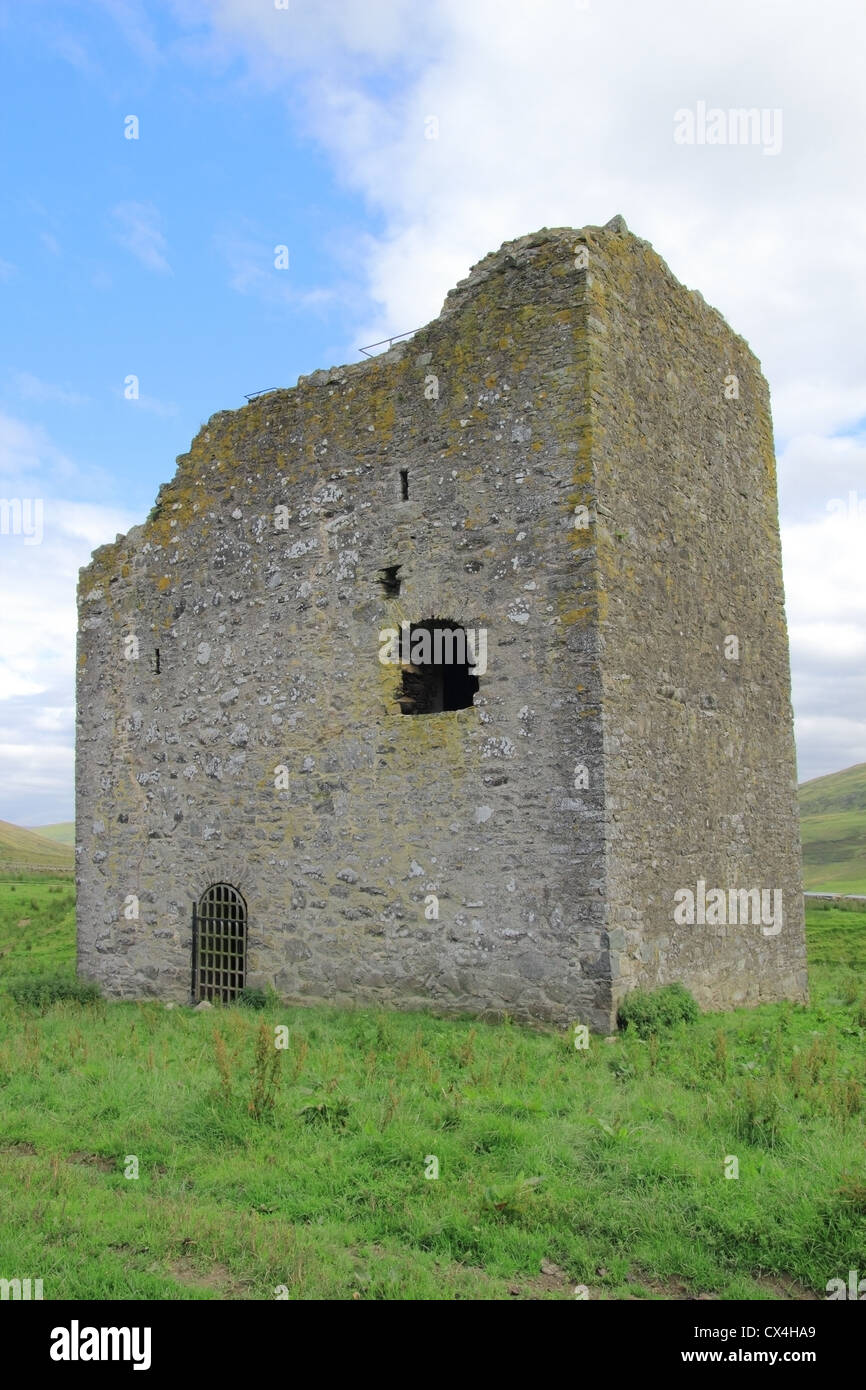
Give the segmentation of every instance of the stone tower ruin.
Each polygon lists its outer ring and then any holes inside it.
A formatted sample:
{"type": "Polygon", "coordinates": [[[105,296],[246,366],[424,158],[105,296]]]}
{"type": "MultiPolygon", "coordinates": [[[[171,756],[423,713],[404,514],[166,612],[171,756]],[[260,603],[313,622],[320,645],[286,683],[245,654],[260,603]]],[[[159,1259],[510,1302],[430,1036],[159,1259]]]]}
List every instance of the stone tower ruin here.
{"type": "Polygon", "coordinates": [[[314,374],[206,422],[144,524],[96,551],[79,582],[77,817],[79,969],[113,997],[232,998],[242,986],[273,986],[284,1000],[473,1012],[610,1030],[624,992],[681,980],[707,1008],[806,996],[798,818],[772,432],[767,386],[749,346],[618,217],[604,227],[546,230],[503,245],[451,292],[438,319],[376,358],[314,374]]]}

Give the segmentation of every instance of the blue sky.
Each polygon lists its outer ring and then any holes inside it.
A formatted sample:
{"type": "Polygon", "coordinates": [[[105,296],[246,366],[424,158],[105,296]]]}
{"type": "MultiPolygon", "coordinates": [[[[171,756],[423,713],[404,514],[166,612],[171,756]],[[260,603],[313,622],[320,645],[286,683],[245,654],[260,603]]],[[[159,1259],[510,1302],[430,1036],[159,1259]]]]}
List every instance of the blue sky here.
{"type": "Polygon", "coordinates": [[[359,226],[371,225],[359,197],[339,188],[322,152],[293,129],[290,96],[260,89],[239,72],[239,59],[214,76],[170,49],[180,36],[155,5],[154,43],[164,56],[160,62],[139,51],[101,6],[6,8],[1,74],[5,110],[2,177],[7,196],[0,253],[8,266],[3,291],[2,407],[44,427],[92,475],[77,495],[145,511],[194,432],[213,411],[241,404],[245,392],[295,380],[298,373],[351,352],[364,295],[352,273],[351,241],[359,226]],[[124,381],[131,372],[139,377],[139,402],[124,398],[124,381]],[[289,270],[274,269],[276,245],[289,247],[289,270]],[[139,139],[125,139],[127,115],[138,116],[139,139]]]}
{"type": "Polygon", "coordinates": [[[357,359],[359,345],[427,323],[469,266],[506,240],[542,226],[601,224],[618,211],[750,341],[771,383],[776,431],[800,777],[866,761],[866,592],[861,573],[866,511],[866,268],[866,211],[860,178],[866,99],[858,69],[866,21],[856,0],[828,0],[819,19],[807,0],[730,0],[725,6],[668,0],[650,7],[628,0],[411,0],[212,0],[64,0],[52,4],[0,2],[0,497],[43,500],[45,532],[39,545],[0,533],[0,818],[33,825],[72,817],[75,580],[92,549],[142,519],[195,433],[213,411],[241,406],[246,392],[294,381],[314,368],[357,359]],[[779,111],[781,147],[678,145],[675,114],[705,105],[779,111]],[[278,245],[289,247],[289,269],[274,268],[278,245]],[[138,140],[124,138],[127,116],[139,119],[138,140]],[[138,377],[139,399],[123,395],[128,376],[138,377]]]}

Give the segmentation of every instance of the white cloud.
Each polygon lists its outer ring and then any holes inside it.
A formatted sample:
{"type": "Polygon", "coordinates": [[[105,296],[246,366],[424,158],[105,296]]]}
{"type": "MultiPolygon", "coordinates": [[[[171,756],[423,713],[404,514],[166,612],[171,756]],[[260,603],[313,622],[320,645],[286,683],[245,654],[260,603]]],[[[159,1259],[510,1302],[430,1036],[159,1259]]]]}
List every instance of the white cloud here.
{"type": "Polygon", "coordinates": [[[87,77],[92,78],[98,70],[87,50],[86,46],[76,38],[55,26],[53,31],[44,32],[46,45],[65,61],[87,77]]]}
{"type": "Polygon", "coordinates": [[[161,418],[170,418],[179,414],[179,407],[171,402],[165,402],[156,397],[142,394],[137,398],[125,402],[132,409],[138,409],[161,418]]]}
{"type": "Polygon", "coordinates": [[[722,310],[762,357],[776,395],[776,424],[780,437],[866,416],[866,346],[861,329],[866,300],[863,248],[866,206],[848,170],[859,166],[866,90],[858,75],[866,12],[850,0],[818,27],[808,0],[756,8],[750,0],[731,0],[722,12],[677,0],[640,8],[627,0],[598,0],[585,11],[569,0],[509,6],[498,0],[435,0],[422,6],[381,0],[350,8],[336,1],[278,11],[254,0],[210,0],[214,27],[226,48],[243,51],[257,77],[289,86],[294,110],[303,91],[306,126],[329,152],[342,179],[384,215],[384,233],[365,242],[368,285],[380,311],[358,328],[366,342],[424,323],[437,313],[445,294],[473,263],[503,241],[543,226],[603,223],[617,211],[667,258],[677,275],[722,310]],[[702,100],[724,107],[782,108],[783,152],[769,160],[758,147],[683,147],[673,143],[674,111],[702,100]],[[425,119],[438,117],[439,139],[425,140],[425,119]]]}
{"type": "Polygon", "coordinates": [[[112,210],[112,218],[116,225],[115,238],[148,269],[160,273],[172,273],[166,257],[167,243],[161,228],[161,218],[159,212],[153,204],[128,201],[116,205],[112,210]]]}
{"type": "Polygon", "coordinates": [[[228,266],[230,287],[239,293],[254,296],[266,303],[289,305],[302,308],[317,309],[334,302],[341,297],[338,287],[299,290],[294,284],[291,265],[291,248],[286,248],[289,264],[283,268],[276,268],[278,246],[283,256],[284,243],[270,242],[262,235],[257,235],[247,226],[236,232],[217,234],[214,239],[214,244],[228,266]]]}
{"type": "Polygon", "coordinates": [[[37,682],[28,679],[19,671],[12,669],[12,665],[3,658],[0,658],[0,701],[5,700],[18,696],[28,696],[42,693],[44,687],[37,682]]]}
{"type": "Polygon", "coordinates": [[[856,517],[861,514],[866,525],[866,439],[848,436],[826,437],[814,433],[798,435],[791,439],[777,460],[783,521],[822,521],[833,515],[856,517]]]}
{"type": "Polygon", "coordinates": [[[74,391],[44,381],[29,372],[15,372],[12,377],[18,393],[25,399],[71,405],[85,404],[89,398],[74,391]]]}
{"type": "MultiPolygon", "coordinates": [[[[77,474],[77,469],[70,459],[56,447],[42,428],[0,413],[0,475],[15,479],[17,483],[16,495],[40,495],[39,491],[46,479],[69,478],[77,474]]],[[[5,495],[12,495],[8,484],[4,482],[5,495]]]]}
{"type": "Polygon", "coordinates": [[[75,595],[79,568],[88,563],[92,549],[141,520],[119,509],[52,499],[46,505],[45,530],[41,545],[27,546],[20,537],[0,536],[0,562],[3,568],[4,639],[0,655],[0,784],[3,796],[0,817],[24,824],[68,818],[71,813],[71,769],[74,741],[74,680],[77,619],[75,595]]]}
{"type": "Polygon", "coordinates": [[[94,477],[59,451],[44,431],[0,414],[0,466],[6,462],[1,491],[4,497],[42,497],[44,512],[41,544],[26,544],[24,535],[0,534],[0,567],[3,577],[3,639],[0,650],[0,817],[21,824],[48,823],[71,816],[77,580],[79,568],[89,562],[92,550],[142,520],[124,509],[63,496],[62,489],[76,490],[94,477]]]}
{"type": "Polygon", "coordinates": [[[146,15],[146,6],[138,0],[96,0],[102,9],[112,18],[141,60],[150,65],[157,65],[161,57],[158,45],[152,33],[152,19],[146,15]]]}
{"type": "Polygon", "coordinates": [[[73,702],[65,705],[56,707],[44,706],[33,716],[33,728],[42,732],[60,734],[65,733],[74,720],[75,714],[75,707],[73,702]]]}
{"type": "MultiPolygon", "coordinates": [[[[866,757],[862,684],[848,668],[862,661],[866,613],[849,595],[863,589],[858,548],[843,538],[826,506],[864,483],[864,443],[838,436],[866,420],[866,261],[866,208],[859,181],[866,100],[860,69],[866,13],[856,0],[841,0],[816,22],[811,0],[754,6],[753,0],[730,0],[722,9],[676,0],[641,7],[630,0],[538,0],[532,5],[503,4],[500,0],[370,0],[356,7],[334,0],[278,11],[255,0],[211,0],[207,58],[223,63],[242,52],[256,81],[287,89],[295,113],[301,96],[306,128],[330,155],[339,176],[379,214],[384,231],[358,243],[373,308],[358,326],[357,342],[371,342],[419,326],[437,314],[447,291],[482,257],[504,241],[543,227],[604,223],[617,211],[664,256],[677,276],[721,310],[761,358],[772,389],[786,520],[785,567],[802,759],[811,776],[866,757]],[[767,158],[759,146],[684,147],[673,142],[674,112],[697,104],[782,110],[782,153],[767,158]],[[424,139],[428,116],[438,118],[438,139],[424,139]]],[[[178,3],[177,14],[192,19],[192,7],[178,3]]]]}
{"type": "Polygon", "coordinates": [[[862,579],[862,559],[866,543],[866,517],[848,511],[824,515],[820,520],[787,526],[782,531],[787,611],[791,649],[793,697],[801,778],[810,777],[866,760],[866,587],[862,579]]]}

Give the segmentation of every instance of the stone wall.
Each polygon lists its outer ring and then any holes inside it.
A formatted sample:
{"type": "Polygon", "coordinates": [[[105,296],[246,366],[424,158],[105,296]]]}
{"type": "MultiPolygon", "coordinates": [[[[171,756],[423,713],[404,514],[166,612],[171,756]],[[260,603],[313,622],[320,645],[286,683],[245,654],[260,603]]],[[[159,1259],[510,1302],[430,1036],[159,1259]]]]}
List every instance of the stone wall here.
{"type": "Polygon", "coordinates": [[[77,792],[79,968],[115,996],[190,997],[192,905],[213,881],[232,882],[249,907],[249,984],[273,984],[285,999],[468,1011],[609,1029],[619,992],[633,982],[686,978],[706,1004],[801,994],[802,926],[787,673],[766,386],[746,346],[617,219],[605,229],[541,231],[489,255],[448,298],[440,318],[380,358],[314,375],[206,423],[145,524],[96,552],[79,585],[77,792]],[[434,715],[402,715],[395,699],[399,672],[379,662],[380,630],[434,617],[487,631],[488,663],[473,707],[434,715]],[[787,918],[782,935],[671,929],[671,892],[702,874],[723,884],[783,885],[787,918]],[[723,632],[739,633],[743,653],[735,670],[719,657],[723,632]],[[721,399],[720,377],[729,369],[742,373],[737,410],[721,399]],[[399,566],[400,594],[387,596],[382,571],[399,566]]]}
{"type": "Polygon", "coordinates": [[[588,237],[592,375],[591,449],[596,471],[609,920],[614,993],[682,980],[705,1007],[729,1007],[783,997],[806,999],[806,973],[798,805],[771,419],[766,382],[749,347],[701,297],[680,285],[649,245],[612,224],[601,238],[588,237]],[[757,921],[729,920],[730,889],[780,890],[783,923],[757,921]],[[698,881],[726,894],[725,909],[704,923],[676,924],[676,891],[689,888],[698,896],[698,881]]]}
{"type": "Polygon", "coordinates": [[[250,984],[272,982],[285,998],[509,1013],[522,1018],[610,1022],[610,990],[603,931],[602,788],[576,795],[570,773],[578,754],[600,765],[601,737],[592,556],[575,551],[571,512],[590,475],[589,455],[581,439],[585,369],[583,298],[568,233],[525,238],[485,262],[450,296],[441,318],[382,358],[323,373],[207,422],[146,525],[98,553],[80,581],[78,783],[80,967],[116,995],[154,993],[183,1000],[190,989],[191,905],[212,881],[225,879],[245,895],[250,921],[250,984]],[[393,700],[398,674],[378,661],[380,629],[434,615],[488,632],[488,667],[473,708],[432,716],[403,716],[393,700]],[[379,571],[398,564],[401,594],[386,598],[379,571]],[[139,660],[123,659],[124,637],[140,637],[139,660]],[[141,901],[137,921],[122,916],[129,893],[141,901]],[[424,916],[428,893],[439,896],[439,920],[424,916]],[[289,789],[275,789],[277,767],[288,768],[289,789]],[[275,528],[279,507],[287,507],[288,531],[275,528]]]}

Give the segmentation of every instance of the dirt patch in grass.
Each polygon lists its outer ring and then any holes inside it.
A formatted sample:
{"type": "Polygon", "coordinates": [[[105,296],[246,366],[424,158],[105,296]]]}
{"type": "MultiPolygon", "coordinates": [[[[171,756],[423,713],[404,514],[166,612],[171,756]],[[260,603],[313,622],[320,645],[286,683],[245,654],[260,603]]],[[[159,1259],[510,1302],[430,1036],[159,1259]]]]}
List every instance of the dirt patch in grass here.
{"type": "MultiPolygon", "coordinates": [[[[629,1284],[639,1285],[648,1294],[656,1298],[672,1301],[719,1301],[719,1295],[712,1292],[697,1292],[678,1277],[663,1279],[631,1273],[625,1281],[629,1284]]],[[[752,1274],[753,1281],[773,1298],[782,1301],[798,1301],[815,1300],[820,1296],[791,1277],[781,1276],[773,1279],[752,1274]]],[[[623,1299],[630,1301],[640,1299],[640,1294],[626,1294],[623,1299]]],[[[594,1295],[591,1290],[589,1297],[605,1297],[604,1291],[594,1295]]]]}
{"type": "Polygon", "coordinates": [[[78,1151],[67,1156],[66,1162],[80,1165],[93,1166],[104,1172],[117,1172],[117,1162],[102,1155],[78,1151]]]}
{"type": "Polygon", "coordinates": [[[793,1279],[783,1276],[774,1278],[752,1275],[754,1282],[769,1293],[776,1299],[788,1301],[823,1301],[820,1294],[793,1279]]]}
{"type": "MultiPolygon", "coordinates": [[[[635,1275],[628,1275],[626,1282],[633,1285],[638,1285],[653,1297],[670,1301],[716,1301],[716,1295],[708,1292],[697,1293],[683,1281],[675,1276],[665,1279],[635,1275]]],[[[636,1300],[642,1297],[637,1294],[626,1294],[625,1300],[636,1300]]]]}
{"type": "Polygon", "coordinates": [[[522,1298],[531,1300],[541,1298],[549,1294],[555,1294],[564,1298],[572,1298],[579,1281],[572,1279],[563,1268],[546,1259],[542,1259],[539,1274],[521,1283],[509,1283],[508,1292],[511,1297],[522,1298]]]}
{"type": "Polygon", "coordinates": [[[226,1265],[218,1264],[205,1271],[195,1267],[191,1261],[185,1258],[180,1258],[167,1266],[168,1274],[179,1283],[186,1286],[217,1291],[222,1297],[231,1298],[244,1286],[234,1278],[226,1265]]]}

